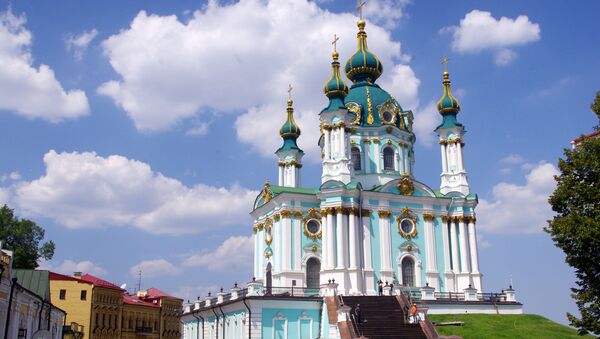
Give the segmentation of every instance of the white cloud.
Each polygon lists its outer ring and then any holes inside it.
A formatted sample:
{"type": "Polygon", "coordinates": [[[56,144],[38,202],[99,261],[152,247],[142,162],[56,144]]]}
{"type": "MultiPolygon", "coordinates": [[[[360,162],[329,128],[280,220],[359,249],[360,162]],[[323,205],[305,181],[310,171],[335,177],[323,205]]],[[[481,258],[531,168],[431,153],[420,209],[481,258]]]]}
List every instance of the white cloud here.
{"type": "MultiPolygon", "coordinates": [[[[269,158],[282,142],[277,132],[284,120],[288,83],[295,87],[293,94],[297,120],[303,132],[299,142],[311,158],[318,159],[318,112],[328,104],[321,90],[331,73],[331,40],[334,33],[340,36],[338,47],[343,62],[354,53],[356,46],[356,17],[350,13],[332,13],[320,8],[316,3],[305,0],[277,1],[242,0],[231,4],[221,4],[211,0],[206,7],[195,12],[189,20],[182,21],[175,16],[152,15],[142,11],[134,18],[129,27],[110,37],[102,43],[103,50],[120,79],[104,83],[98,89],[98,93],[109,97],[126,111],[140,131],[159,131],[169,129],[192,117],[229,113],[239,114],[234,120],[238,139],[269,158]]],[[[410,67],[403,64],[409,58],[401,52],[401,43],[392,40],[390,32],[370,22],[367,26],[370,49],[377,53],[386,70],[379,83],[397,98],[404,109],[416,109],[418,104],[417,92],[419,81],[410,67]]]]}
{"type": "Polygon", "coordinates": [[[20,173],[14,171],[10,173],[9,174],[0,176],[0,182],[11,181],[17,181],[21,179],[21,177],[20,173]]]}
{"type": "Polygon", "coordinates": [[[170,275],[172,276],[181,273],[180,269],[168,261],[164,259],[160,258],[161,259],[147,260],[143,261],[131,267],[129,272],[133,276],[138,276],[140,270],[143,277],[152,277],[170,275]]]}
{"type": "Polygon", "coordinates": [[[212,251],[207,251],[203,253],[190,256],[184,260],[182,265],[188,267],[202,266],[212,271],[227,271],[234,272],[240,270],[245,270],[252,266],[253,254],[253,236],[232,236],[224,241],[219,247],[212,251]]]}
{"type": "Polygon", "coordinates": [[[207,134],[208,134],[210,125],[212,123],[208,122],[201,122],[192,127],[186,131],[186,135],[193,136],[203,136],[207,134]]]}
{"type": "Polygon", "coordinates": [[[248,213],[258,192],[245,189],[235,184],[228,188],[199,184],[189,188],[179,181],[153,171],[148,164],[116,155],[102,157],[93,152],[57,153],[51,149],[44,157],[46,172],[42,177],[28,182],[19,182],[11,187],[13,204],[26,216],[38,216],[52,219],[71,228],[87,228],[130,225],[154,234],[179,234],[200,233],[212,227],[249,223],[248,213]]]}
{"type": "Polygon", "coordinates": [[[522,156],[518,154],[513,154],[510,154],[500,160],[500,163],[511,165],[516,165],[521,164],[526,162],[526,159],[522,156]]]}
{"type": "Polygon", "coordinates": [[[363,11],[365,18],[383,26],[388,29],[392,29],[396,27],[400,19],[405,16],[404,7],[412,1],[409,0],[369,0],[364,7],[363,11]]]}
{"type": "Polygon", "coordinates": [[[433,130],[440,124],[441,120],[437,109],[437,105],[435,101],[431,101],[421,110],[418,110],[415,114],[414,123],[413,128],[418,142],[427,147],[430,147],[434,145],[436,141],[436,136],[433,130]]]}
{"type": "Polygon", "coordinates": [[[95,37],[97,36],[98,32],[95,28],[91,30],[82,32],[78,35],[68,34],[65,40],[66,49],[73,52],[74,56],[77,60],[81,60],[86,51],[88,46],[95,37]]]}
{"type": "Polygon", "coordinates": [[[76,118],[88,114],[89,110],[87,98],[84,92],[78,89],[65,91],[56,78],[54,72],[48,65],[42,64],[37,68],[33,66],[33,56],[31,55],[32,35],[25,27],[26,20],[24,15],[15,16],[10,9],[0,13],[0,66],[0,110],[12,111],[28,118],[38,118],[52,122],[59,122],[66,119],[76,118]]]}
{"type": "Polygon", "coordinates": [[[495,52],[495,62],[499,65],[506,65],[516,58],[516,53],[508,48],[534,42],[540,39],[540,28],[539,24],[531,22],[529,18],[525,15],[521,15],[514,19],[503,17],[499,19],[494,18],[490,12],[477,10],[472,10],[461,20],[459,26],[452,26],[443,28],[441,32],[451,32],[453,36],[452,46],[454,50],[462,53],[469,52],[477,52],[488,49],[495,52]]]}
{"type": "Polygon", "coordinates": [[[480,231],[485,233],[528,234],[541,232],[547,220],[551,218],[552,212],[547,199],[556,187],[554,176],[559,174],[558,170],[554,165],[547,163],[540,163],[532,169],[526,176],[526,183],[522,185],[502,182],[493,186],[491,199],[481,199],[477,212],[480,231]]]}
{"type": "Polygon", "coordinates": [[[40,265],[38,269],[48,270],[67,275],[71,275],[75,272],[81,272],[84,274],[88,273],[94,275],[99,276],[106,275],[107,271],[103,268],[89,260],[85,260],[77,262],[69,259],[66,259],[61,263],[57,265],[53,265],[52,262],[40,262],[40,265]]]}

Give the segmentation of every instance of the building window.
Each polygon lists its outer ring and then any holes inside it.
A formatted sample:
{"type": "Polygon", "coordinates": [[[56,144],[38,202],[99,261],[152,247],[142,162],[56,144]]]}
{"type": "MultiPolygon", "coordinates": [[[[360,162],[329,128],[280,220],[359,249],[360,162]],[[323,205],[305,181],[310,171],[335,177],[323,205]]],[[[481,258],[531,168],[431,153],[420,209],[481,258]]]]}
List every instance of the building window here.
{"type": "Polygon", "coordinates": [[[393,171],[395,170],[394,161],[394,150],[390,147],[386,147],[383,151],[384,170],[389,171],[393,171]]]}
{"type": "Polygon", "coordinates": [[[81,290],[80,299],[81,300],[87,300],[87,290],[81,290]]]}
{"type": "Polygon", "coordinates": [[[66,298],[66,291],[65,289],[61,289],[59,293],[59,299],[61,300],[65,300],[66,298]]]}
{"type": "Polygon", "coordinates": [[[404,286],[408,286],[411,287],[415,285],[414,282],[414,261],[409,257],[405,257],[402,261],[401,265],[402,273],[402,282],[404,286]]]}
{"type": "Polygon", "coordinates": [[[362,170],[361,161],[361,153],[359,148],[357,147],[352,147],[351,152],[351,159],[353,163],[353,167],[355,171],[360,171],[362,170]]]}

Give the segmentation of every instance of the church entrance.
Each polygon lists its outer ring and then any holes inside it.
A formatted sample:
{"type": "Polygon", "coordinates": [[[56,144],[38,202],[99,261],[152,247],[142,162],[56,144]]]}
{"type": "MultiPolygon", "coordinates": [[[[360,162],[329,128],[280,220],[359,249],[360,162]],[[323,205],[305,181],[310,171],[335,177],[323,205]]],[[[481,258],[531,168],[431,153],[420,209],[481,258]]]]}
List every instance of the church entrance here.
{"type": "Polygon", "coordinates": [[[306,267],[306,284],[307,288],[314,289],[318,289],[320,281],[320,267],[321,265],[318,259],[313,257],[307,260],[306,267]]]}
{"type": "Polygon", "coordinates": [[[266,294],[269,295],[271,294],[272,290],[272,267],[271,263],[268,263],[266,270],[266,294]]]}
{"type": "Polygon", "coordinates": [[[415,272],[414,261],[413,259],[409,257],[404,257],[406,258],[402,259],[401,265],[402,275],[402,283],[404,286],[408,286],[410,287],[415,286],[415,272]]]}

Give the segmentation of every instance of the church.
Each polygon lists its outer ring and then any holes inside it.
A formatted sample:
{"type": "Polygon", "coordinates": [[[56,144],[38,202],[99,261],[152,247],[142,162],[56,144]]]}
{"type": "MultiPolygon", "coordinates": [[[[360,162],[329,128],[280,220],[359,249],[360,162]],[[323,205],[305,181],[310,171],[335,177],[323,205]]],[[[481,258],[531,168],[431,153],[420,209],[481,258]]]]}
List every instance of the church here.
{"type": "Polygon", "coordinates": [[[357,49],[342,68],[351,84],[347,85],[341,75],[339,56],[334,46],[330,78],[323,87],[327,101],[319,115],[321,135],[317,141],[321,151],[322,174],[320,187],[302,187],[302,160],[304,153],[296,143],[302,131],[295,121],[292,97],[288,99],[284,122],[279,131],[283,144],[275,152],[278,162],[278,185],[266,182],[252,209],[254,246],[254,279],[243,289],[236,286],[231,290],[186,305],[183,317],[185,338],[346,338],[344,327],[352,327],[349,311],[340,300],[385,294],[408,297],[430,313],[522,313],[522,305],[516,301],[512,286],[498,294],[484,293],[478,258],[476,212],[478,198],[470,189],[464,161],[465,128],[459,121],[460,103],[452,94],[449,72],[444,68],[441,96],[436,106],[442,119],[435,131],[439,138],[441,166],[439,187],[433,188],[419,181],[414,170],[414,152],[413,113],[403,108],[393,96],[376,83],[384,70],[380,60],[367,46],[366,21],[358,20],[357,49]]]}

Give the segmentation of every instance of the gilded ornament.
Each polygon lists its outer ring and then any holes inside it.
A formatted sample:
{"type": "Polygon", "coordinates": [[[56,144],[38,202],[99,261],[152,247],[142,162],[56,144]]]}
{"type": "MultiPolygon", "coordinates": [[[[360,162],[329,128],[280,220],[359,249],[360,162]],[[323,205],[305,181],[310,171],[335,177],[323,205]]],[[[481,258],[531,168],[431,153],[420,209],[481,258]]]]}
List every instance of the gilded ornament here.
{"type": "Polygon", "coordinates": [[[264,185],[262,193],[263,197],[263,200],[267,203],[273,198],[273,194],[270,188],[270,184],[269,184],[268,180],[266,180],[264,185]]]}
{"type": "Polygon", "coordinates": [[[336,213],[339,214],[345,214],[346,210],[343,206],[336,206],[335,209],[336,213]]]}
{"type": "Polygon", "coordinates": [[[459,216],[457,217],[458,221],[462,223],[463,222],[465,221],[465,217],[461,215],[462,216],[459,216]]]}
{"type": "Polygon", "coordinates": [[[265,226],[264,224],[265,232],[265,243],[268,247],[271,244],[273,239],[272,234],[272,226],[273,224],[270,218],[267,218],[265,221],[265,226]]]}
{"type": "Polygon", "coordinates": [[[392,133],[392,127],[389,127],[389,125],[386,129],[387,134],[388,133],[392,133]]]}
{"type": "Polygon", "coordinates": [[[302,212],[298,211],[296,211],[293,213],[294,217],[294,218],[299,219],[303,218],[302,217],[302,212]]]}
{"type": "Polygon", "coordinates": [[[433,221],[435,219],[435,215],[433,214],[428,213],[424,213],[423,215],[423,219],[426,221],[433,221]]]}
{"type": "Polygon", "coordinates": [[[368,86],[365,86],[366,91],[367,103],[368,112],[367,121],[368,124],[371,125],[374,123],[374,118],[372,112],[372,106],[371,99],[369,91],[368,86]]]}
{"type": "Polygon", "coordinates": [[[441,218],[442,222],[447,223],[449,221],[449,217],[447,216],[442,216],[441,218]]]}
{"type": "Polygon", "coordinates": [[[448,143],[447,140],[443,139],[440,139],[439,142],[440,145],[446,145],[448,143]]]}
{"type": "Polygon", "coordinates": [[[365,138],[364,140],[363,138],[363,142],[366,144],[370,144],[371,142],[372,141],[368,138],[365,138]]]}
{"type": "Polygon", "coordinates": [[[373,143],[375,144],[379,144],[380,140],[378,137],[374,137],[373,139],[373,143]]]}
{"type": "Polygon", "coordinates": [[[280,219],[280,214],[277,213],[273,215],[273,218],[275,222],[278,222],[280,219]]]}
{"type": "Polygon", "coordinates": [[[280,210],[281,217],[284,218],[290,218],[292,213],[291,211],[286,210],[282,210],[281,212],[280,210]]]}
{"type": "Polygon", "coordinates": [[[309,215],[314,218],[321,218],[321,214],[325,214],[321,211],[321,213],[318,209],[312,208],[307,211],[308,215],[309,215]]]}
{"type": "Polygon", "coordinates": [[[334,215],[335,213],[335,209],[333,207],[330,207],[326,208],[326,214],[330,215],[334,215]]]}
{"type": "Polygon", "coordinates": [[[311,248],[311,250],[314,254],[315,253],[319,250],[318,249],[317,245],[313,245],[311,248]]]}
{"type": "Polygon", "coordinates": [[[391,216],[391,212],[386,210],[378,210],[378,214],[380,218],[389,218],[391,216]]]}
{"type": "Polygon", "coordinates": [[[398,189],[401,195],[412,195],[414,191],[414,184],[410,177],[408,173],[404,173],[397,186],[398,189]]]}
{"type": "Polygon", "coordinates": [[[378,106],[378,110],[381,122],[385,124],[393,124],[396,122],[397,112],[398,109],[394,105],[390,99],[389,98],[386,102],[378,106]],[[390,116],[386,117],[386,112],[390,116]]]}
{"type": "Polygon", "coordinates": [[[370,210],[366,209],[362,209],[361,213],[363,217],[364,216],[369,216],[371,212],[370,210]]]}
{"type": "Polygon", "coordinates": [[[306,237],[313,239],[311,240],[315,240],[322,237],[322,226],[320,221],[314,218],[309,218],[304,220],[304,233],[306,237]],[[314,221],[314,222],[318,223],[319,227],[317,231],[312,233],[310,229],[309,231],[308,225],[310,221],[314,221]]]}
{"type": "Polygon", "coordinates": [[[390,139],[389,138],[386,142],[387,145],[392,145],[392,140],[390,139]]]}
{"type": "Polygon", "coordinates": [[[408,240],[410,240],[415,237],[416,237],[417,233],[417,219],[409,208],[406,207],[402,209],[402,215],[397,216],[396,219],[398,231],[401,236],[408,240]]]}
{"type": "Polygon", "coordinates": [[[256,226],[258,230],[258,231],[262,231],[264,227],[264,224],[262,223],[257,223],[256,226]]]}

